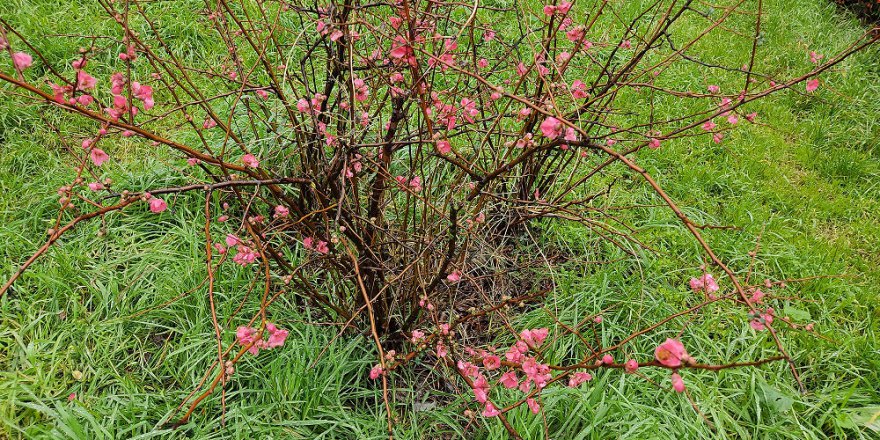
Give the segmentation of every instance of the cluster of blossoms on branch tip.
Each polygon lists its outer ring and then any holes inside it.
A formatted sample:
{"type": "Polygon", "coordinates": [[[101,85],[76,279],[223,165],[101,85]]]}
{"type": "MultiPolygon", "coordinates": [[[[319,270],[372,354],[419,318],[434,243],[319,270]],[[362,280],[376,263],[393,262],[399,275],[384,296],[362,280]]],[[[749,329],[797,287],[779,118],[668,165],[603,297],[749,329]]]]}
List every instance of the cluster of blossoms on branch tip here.
{"type": "Polygon", "coordinates": [[[256,328],[245,326],[239,326],[236,331],[236,341],[243,347],[248,347],[248,352],[256,356],[262,348],[264,350],[280,347],[284,344],[288,335],[288,330],[281,329],[272,323],[266,323],[264,335],[268,333],[268,338],[259,338],[260,334],[256,328]]]}

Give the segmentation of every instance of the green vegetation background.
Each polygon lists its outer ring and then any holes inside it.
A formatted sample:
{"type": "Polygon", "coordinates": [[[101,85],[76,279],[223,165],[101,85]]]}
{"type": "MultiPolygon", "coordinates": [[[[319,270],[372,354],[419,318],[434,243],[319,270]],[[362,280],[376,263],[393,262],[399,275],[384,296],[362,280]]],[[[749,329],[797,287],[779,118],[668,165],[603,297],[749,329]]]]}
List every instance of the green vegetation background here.
{"type": "MultiPolygon", "coordinates": [[[[825,274],[849,275],[791,286],[790,292],[809,301],[777,305],[799,322],[813,322],[827,340],[792,331],[783,335],[810,392],[802,396],[784,364],[684,377],[700,409],[718,428],[713,432],[683,397],[619,372],[602,373],[583,390],[556,389],[545,394],[546,424],[553,439],[642,438],[878,438],[879,422],[866,429],[870,416],[880,411],[878,323],[880,268],[880,52],[875,48],[856,56],[822,78],[821,90],[812,98],[790,91],[755,105],[761,123],[738,129],[719,146],[705,140],[668,143],[659,154],[639,158],[696,220],[743,227],[739,230],[706,233],[722,257],[741,270],[748,266],[748,253],[763,230],[758,277],[793,278],[825,274]]],[[[223,427],[217,398],[197,411],[191,423],[173,432],[157,426],[200,380],[215,350],[206,297],[191,295],[172,306],[132,316],[196,287],[204,275],[198,199],[181,198],[161,217],[135,211],[107,218],[107,236],[98,236],[99,222],[81,226],[32,268],[0,303],[0,438],[252,438],[387,438],[380,392],[365,376],[374,359],[370,343],[346,337],[331,343],[331,329],[305,324],[313,318],[284,302],[273,310],[273,319],[292,329],[286,347],[242,362],[226,393],[227,409],[223,427]]],[[[603,325],[610,339],[624,332],[630,319],[661,316],[687,303],[686,279],[693,275],[698,250],[674,217],[660,210],[644,210],[630,218],[664,251],[664,255],[553,274],[560,287],[549,302],[564,317],[574,317],[612,306],[603,325]]],[[[70,180],[71,172],[63,146],[35,115],[41,109],[5,93],[0,98],[0,279],[4,279],[41,244],[57,205],[56,189],[70,180]]],[[[768,0],[759,58],[783,78],[806,70],[809,49],[831,55],[866,29],[826,0],[768,0]]],[[[73,32],[119,35],[112,22],[92,19],[99,9],[89,1],[9,0],[0,4],[0,13],[60,65],[68,63],[83,40],[50,35],[73,32]]],[[[424,404],[424,390],[397,376],[398,438],[505,438],[499,422],[479,420],[463,431],[462,401],[447,407],[424,404]]],[[[709,311],[688,329],[686,344],[702,360],[749,359],[774,354],[767,338],[750,330],[744,317],[709,311]]],[[[162,160],[145,159],[145,143],[126,140],[116,143],[108,173],[120,184],[138,188],[175,183],[174,172],[162,160]]],[[[213,51],[195,21],[180,19],[204,4],[192,0],[147,4],[160,18],[161,29],[195,58],[213,51]]],[[[648,188],[633,179],[612,194],[619,204],[656,202],[648,188]]],[[[511,421],[526,438],[544,438],[544,420],[522,411],[512,413],[511,421]]],[[[555,228],[550,234],[559,246],[596,251],[580,229],[555,228]]],[[[691,66],[680,71],[675,87],[702,90],[710,74],[691,66]]],[[[244,272],[224,280],[218,291],[232,303],[248,280],[244,272]]],[[[717,38],[699,46],[707,58],[745,49],[717,38]]],[[[547,324],[547,317],[534,312],[523,323],[547,324]]],[[[646,357],[652,347],[638,344],[627,349],[646,357]]],[[[50,120],[72,121],[56,112],[46,112],[50,120]]],[[[665,374],[647,372],[651,378],[665,385],[665,374]]]]}

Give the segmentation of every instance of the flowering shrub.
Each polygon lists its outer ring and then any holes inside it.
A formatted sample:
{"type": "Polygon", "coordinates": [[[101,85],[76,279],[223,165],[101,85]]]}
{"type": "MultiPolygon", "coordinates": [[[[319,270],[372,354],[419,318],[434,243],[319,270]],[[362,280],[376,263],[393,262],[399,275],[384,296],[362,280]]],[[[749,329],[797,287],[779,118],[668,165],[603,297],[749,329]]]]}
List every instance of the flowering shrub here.
{"type": "MultiPolygon", "coordinates": [[[[773,323],[812,331],[812,325],[779,319],[770,303],[786,281],[749,284],[717,257],[700,231],[715,226],[693,222],[638,160],[663,153],[671,142],[722,142],[734,129],[761,120],[749,104],[784,89],[809,95],[823,92],[819,75],[878,38],[866,36],[838,54],[804,53],[804,74],[791,78],[772,78],[755,65],[756,43],[747,64],[726,66],[702,62],[690,50],[705,34],[722,31],[735,6],[711,17],[704,32],[691,38],[674,38],[677,22],[698,13],[688,5],[655,3],[626,23],[609,2],[547,4],[532,11],[434,0],[362,4],[351,2],[299,3],[260,1],[232,4],[222,0],[205,9],[202,24],[228,48],[220,63],[187,64],[155,30],[153,16],[129,3],[101,2],[119,28],[122,44],[92,45],[64,60],[49,59],[11,26],[3,24],[0,43],[10,59],[0,76],[7,86],[57,109],[77,114],[91,122],[91,131],[73,144],[76,179],[59,189],[59,216],[46,241],[1,288],[4,294],[20,275],[76,224],[123,210],[143,210],[160,216],[173,209],[170,194],[204,193],[206,282],[218,347],[217,361],[175,422],[186,422],[199,404],[228,382],[241,358],[284,347],[288,332],[269,321],[267,314],[281,295],[297,295],[303,306],[371,336],[378,360],[364,375],[383,388],[392,432],[387,376],[409,364],[436,362],[473,392],[474,415],[498,419],[514,438],[519,436],[504,414],[524,404],[533,414],[542,412],[541,392],[552,385],[576,388],[590,383],[593,369],[614,369],[637,377],[649,370],[668,371],[670,389],[685,394],[688,369],[718,370],[784,360],[799,377],[773,323]],[[614,226],[609,209],[596,203],[611,190],[597,192],[596,178],[618,164],[641,179],[682,222],[701,248],[707,265],[691,270],[690,290],[700,297],[698,303],[608,346],[599,343],[603,317],[599,309],[575,323],[558,322],[553,328],[493,328],[489,335],[511,340],[504,349],[493,346],[493,339],[462,339],[460,330],[516,306],[519,311],[538,304],[553,287],[517,255],[536,223],[574,223],[632,255],[631,246],[647,248],[627,225],[614,226]],[[653,332],[671,320],[722,300],[740,306],[742,323],[774,340],[779,356],[738,363],[710,362],[688,352],[686,334],[660,342],[653,332]],[[118,138],[130,138],[172,154],[187,185],[138,191],[115,186],[106,169],[120,165],[116,152],[118,138]],[[258,312],[239,321],[236,332],[222,326],[215,310],[215,282],[231,265],[243,267],[262,285],[258,312]],[[674,89],[668,80],[679,62],[735,73],[742,81],[736,88],[708,82],[695,91],[674,89]],[[546,357],[549,343],[566,337],[583,343],[587,355],[569,362],[553,363],[546,357]],[[697,109],[670,119],[655,119],[652,107],[660,96],[686,100],[697,109]],[[655,352],[614,360],[628,341],[657,338],[655,352]],[[617,108],[620,96],[634,96],[645,101],[644,110],[632,115],[617,108]],[[109,53],[115,54],[113,70],[93,66],[109,53]]],[[[753,36],[757,42],[761,21],[756,21],[753,36]]]]}

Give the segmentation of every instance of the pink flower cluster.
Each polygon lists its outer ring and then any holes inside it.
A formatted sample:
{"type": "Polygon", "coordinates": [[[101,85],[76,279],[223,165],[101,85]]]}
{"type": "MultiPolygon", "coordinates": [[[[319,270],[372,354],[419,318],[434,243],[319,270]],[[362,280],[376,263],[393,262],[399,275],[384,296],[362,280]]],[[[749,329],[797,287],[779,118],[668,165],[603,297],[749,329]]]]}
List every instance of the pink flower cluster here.
{"type": "Polygon", "coordinates": [[[400,186],[411,189],[414,192],[419,192],[423,189],[422,185],[422,181],[420,177],[416,176],[408,180],[403,176],[397,176],[395,179],[400,186]]]}
{"type": "Polygon", "coordinates": [[[713,294],[715,292],[719,290],[719,286],[711,274],[705,273],[701,277],[697,278],[691,278],[689,283],[691,289],[695,292],[699,292],[704,291],[709,294],[713,294]]]}
{"type": "Polygon", "coordinates": [[[256,356],[261,349],[270,349],[280,347],[284,344],[288,334],[287,330],[281,329],[271,323],[266,323],[266,330],[268,334],[268,339],[258,338],[259,331],[255,328],[244,326],[237,327],[236,336],[237,342],[244,347],[249,347],[247,351],[256,356]]]}
{"type": "Polygon", "coordinates": [[[20,71],[25,69],[31,66],[33,61],[32,57],[28,54],[23,52],[17,52],[12,54],[13,63],[16,69],[20,71]]]}
{"type": "MultiPolygon", "coordinates": [[[[511,370],[502,373],[497,381],[503,387],[509,389],[516,389],[525,394],[529,394],[534,386],[538,390],[543,389],[553,377],[550,371],[549,365],[539,362],[536,357],[529,355],[530,351],[539,348],[549,335],[549,331],[546,327],[536,329],[524,329],[519,336],[519,340],[508,349],[504,355],[511,370]],[[518,373],[523,375],[521,380],[518,373]]],[[[457,367],[462,374],[472,380],[472,390],[476,401],[483,405],[482,416],[487,417],[499,416],[500,412],[489,400],[491,389],[490,382],[476,364],[463,360],[458,360],[457,367]]],[[[486,372],[500,370],[504,364],[499,356],[493,352],[469,350],[470,353],[481,359],[482,365],[486,372]]],[[[529,397],[526,402],[532,412],[536,414],[540,412],[540,404],[533,398],[529,397]]]]}
{"type": "Polygon", "coordinates": [[[303,239],[303,244],[305,248],[322,254],[329,254],[329,247],[327,241],[319,240],[311,237],[307,237],[303,239]]]}
{"type": "MultiPolygon", "coordinates": [[[[260,255],[256,252],[241,239],[233,234],[227,234],[225,241],[226,245],[231,248],[235,246],[236,252],[233,256],[233,261],[237,264],[245,266],[254,262],[260,255]]],[[[222,251],[218,248],[219,253],[224,253],[226,250],[222,251]]]]}
{"type": "Polygon", "coordinates": [[[768,308],[764,311],[753,314],[750,314],[750,327],[757,331],[762,331],[767,329],[767,325],[772,324],[774,317],[774,308],[768,308]]]}

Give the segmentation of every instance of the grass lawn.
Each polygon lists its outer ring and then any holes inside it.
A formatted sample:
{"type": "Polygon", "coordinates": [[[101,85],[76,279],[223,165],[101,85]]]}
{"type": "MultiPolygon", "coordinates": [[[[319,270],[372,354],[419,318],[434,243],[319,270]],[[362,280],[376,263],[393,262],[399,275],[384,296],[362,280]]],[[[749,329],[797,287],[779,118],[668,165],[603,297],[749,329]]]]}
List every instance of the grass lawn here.
{"type": "MultiPolygon", "coordinates": [[[[582,439],[617,438],[880,438],[880,420],[869,426],[871,416],[880,413],[880,58],[880,49],[873,47],[824,74],[820,90],[811,96],[789,91],[752,105],[760,123],[740,127],[718,145],[703,137],[670,142],[659,153],[636,156],[695,220],[738,228],[705,232],[721,258],[745,275],[758,237],[761,242],[752,277],[779,279],[840,275],[791,284],[783,293],[804,301],[774,300],[774,307],[798,322],[813,322],[821,336],[789,330],[782,335],[809,392],[802,395],[785,363],[685,376],[700,416],[686,399],[638,377],[601,371],[588,388],[555,388],[544,393],[545,418],[535,417],[522,408],[510,414],[510,421],[525,438],[582,439]]],[[[207,299],[198,288],[205,275],[200,198],[186,196],[168,201],[172,208],[160,217],[136,209],[79,226],[30,269],[0,302],[0,438],[225,438],[387,439],[382,390],[365,375],[376,359],[371,341],[352,337],[334,339],[335,331],[284,298],[272,308],[273,320],[292,330],[284,348],[244,360],[225,392],[225,420],[218,393],[198,409],[190,423],[173,431],[159,425],[199,382],[217,352],[207,299]],[[162,304],[195,290],[168,306],[162,304]]],[[[673,214],[648,207],[623,214],[658,251],[599,267],[563,267],[550,275],[557,284],[546,305],[563,321],[606,310],[602,337],[608,342],[629,333],[632,322],[650,322],[695,301],[685,286],[701,262],[697,245],[673,214]]],[[[0,280],[5,281],[41,244],[56,215],[58,187],[69,182],[73,173],[66,150],[39,116],[74,133],[90,129],[71,116],[16,98],[5,83],[0,94],[0,280]]],[[[807,52],[835,53],[866,29],[827,0],[766,0],[758,65],[774,67],[766,73],[785,79],[808,70],[807,52]]],[[[8,0],[0,4],[0,16],[30,38],[56,66],[66,66],[84,39],[52,35],[82,32],[118,36],[114,23],[93,19],[99,8],[90,1],[8,0]]],[[[397,439],[507,438],[499,421],[463,417],[470,400],[450,390],[448,406],[435,405],[417,379],[392,375],[397,415],[397,439]]],[[[747,360],[776,354],[767,333],[756,333],[730,307],[705,309],[694,322],[677,321],[667,328],[669,337],[687,325],[686,345],[701,361],[747,360]]],[[[120,187],[138,189],[182,183],[170,163],[143,141],[114,139],[115,162],[106,171],[120,187]]],[[[171,41],[185,56],[204,61],[223,47],[203,35],[194,21],[182,19],[203,3],[183,1],[147,3],[171,41]]],[[[596,246],[596,237],[579,228],[547,224],[540,239],[544,245],[615,260],[617,250],[596,246]]],[[[663,76],[670,88],[701,90],[713,82],[730,91],[741,81],[690,64],[663,76]]],[[[623,178],[609,196],[614,204],[655,204],[659,200],[641,180],[623,178]]],[[[244,269],[224,277],[216,289],[228,315],[252,279],[244,269]]],[[[707,60],[722,59],[748,47],[716,37],[694,49],[707,60]]],[[[553,325],[547,313],[539,308],[522,317],[523,325],[553,325]]],[[[621,354],[647,356],[653,347],[645,342],[628,345],[621,354]]],[[[658,102],[657,114],[674,114],[678,101],[658,102]]],[[[657,371],[644,374],[665,387],[668,378],[657,371]]],[[[552,347],[561,358],[573,350],[561,342],[552,347]]],[[[113,53],[95,63],[114,64],[113,53]]],[[[637,111],[639,97],[630,98],[637,111]]]]}

